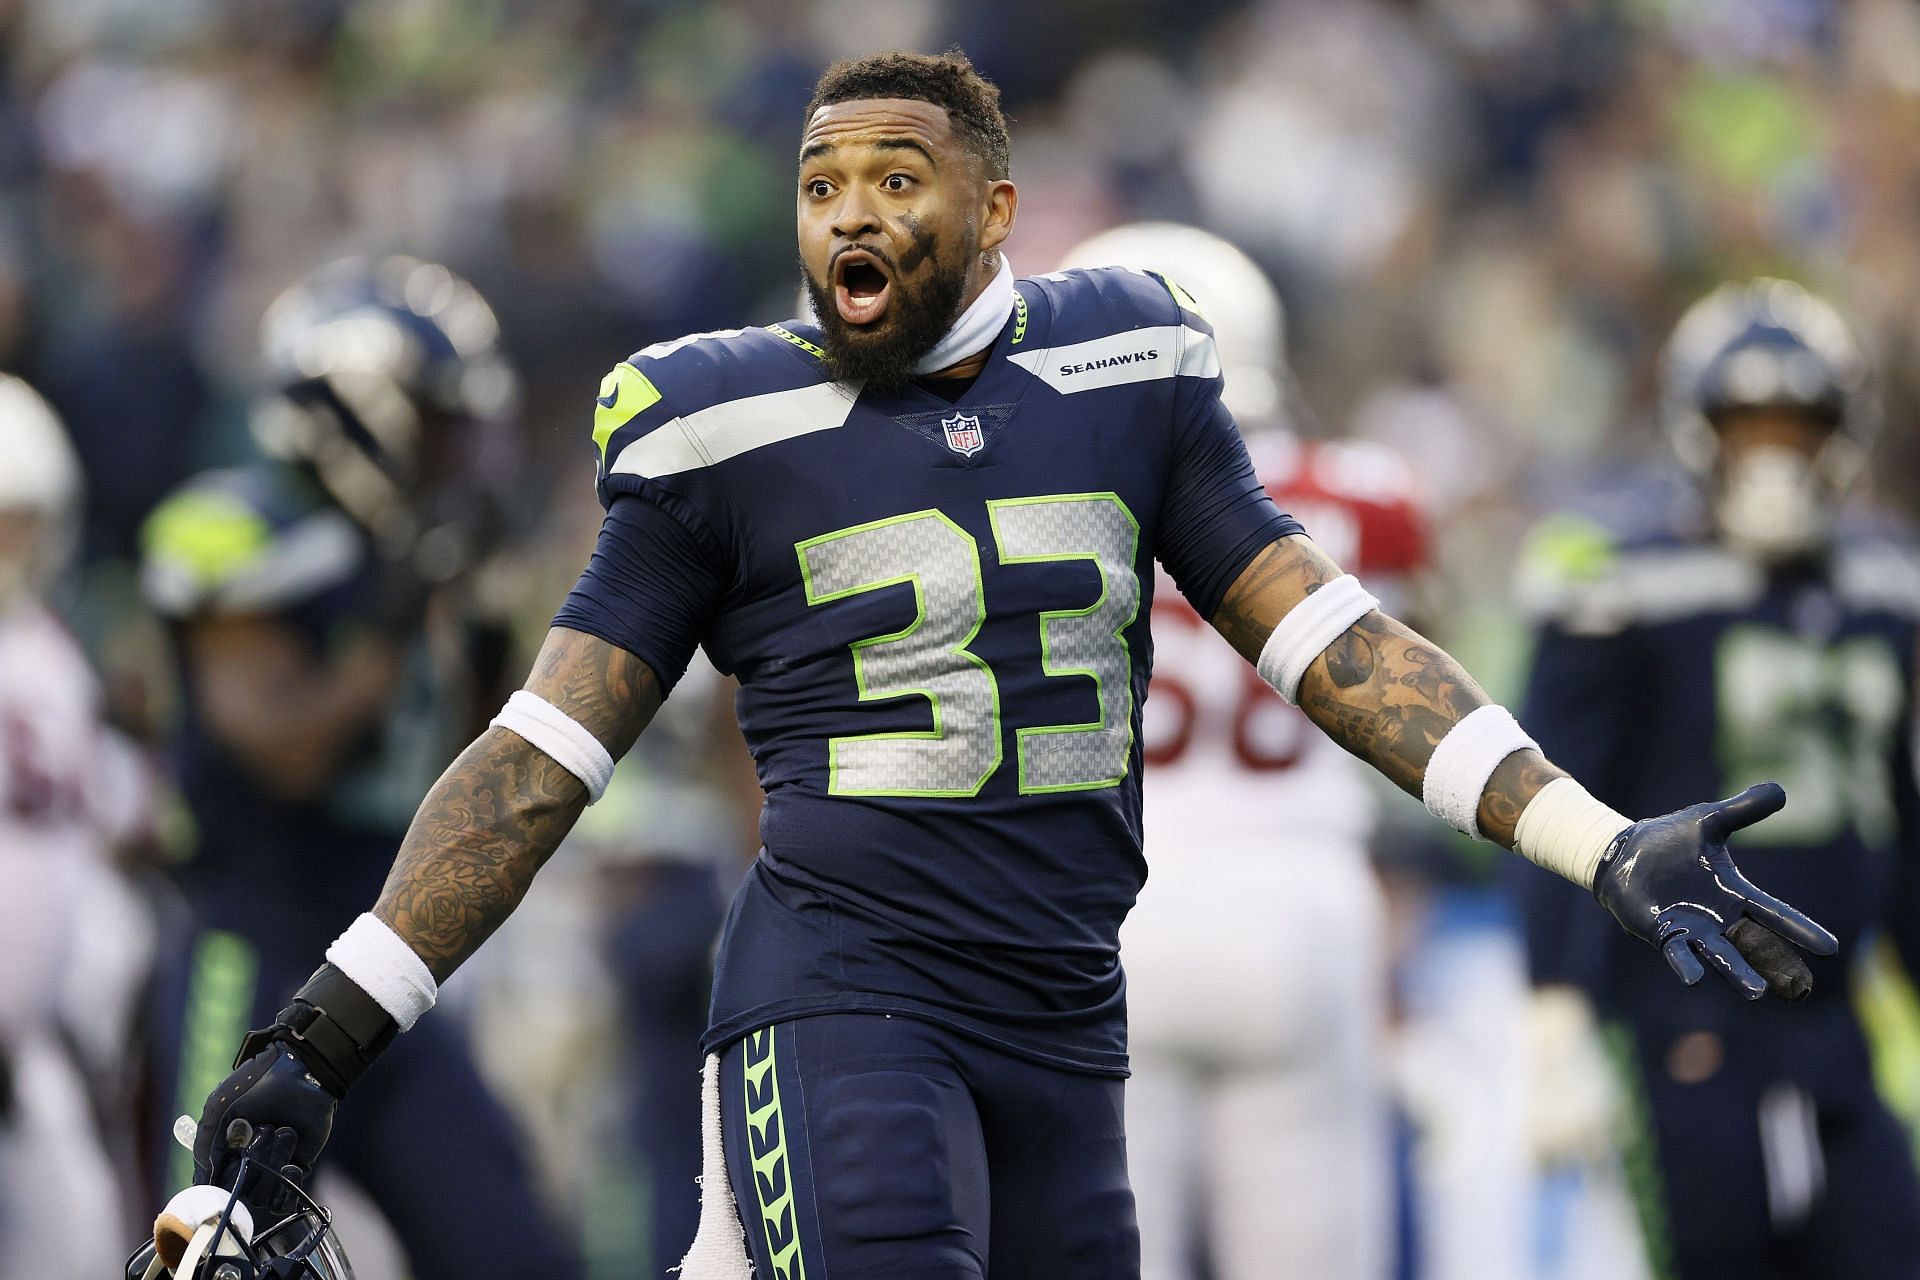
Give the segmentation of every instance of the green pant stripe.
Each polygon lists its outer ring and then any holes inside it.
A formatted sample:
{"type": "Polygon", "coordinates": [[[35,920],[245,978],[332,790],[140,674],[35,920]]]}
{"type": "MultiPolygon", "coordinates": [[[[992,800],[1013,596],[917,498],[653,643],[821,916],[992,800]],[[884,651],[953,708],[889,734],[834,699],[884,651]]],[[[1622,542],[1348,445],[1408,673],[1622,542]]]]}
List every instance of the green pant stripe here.
{"type": "Polygon", "coordinates": [[[769,1027],[748,1035],[742,1042],[744,1103],[747,1128],[743,1134],[773,1280],[806,1280],[776,1065],[775,1027],[769,1027]]]}
{"type": "Polygon", "coordinates": [[[584,1189],[585,1207],[580,1226],[587,1280],[627,1280],[635,1276],[661,1276],[671,1260],[653,1258],[653,1176],[644,1158],[622,1134],[601,1157],[584,1189]]]}
{"type": "Polygon", "coordinates": [[[1622,1130],[1619,1136],[1624,1177],[1642,1229],[1648,1269],[1652,1280],[1674,1280],[1675,1272],[1670,1231],[1666,1211],[1665,1191],[1651,1109],[1631,1032],[1620,1023],[1608,1023],[1601,1030],[1601,1036],[1622,1090],[1622,1130]]]}
{"type": "MultiPolygon", "coordinates": [[[[230,1072],[233,1056],[247,1031],[257,975],[257,959],[251,946],[236,934],[211,929],[197,939],[194,949],[180,1048],[176,1113],[198,1117],[207,1097],[230,1072]]],[[[176,1145],[171,1150],[171,1186],[183,1187],[195,1178],[192,1153],[176,1145]]]]}

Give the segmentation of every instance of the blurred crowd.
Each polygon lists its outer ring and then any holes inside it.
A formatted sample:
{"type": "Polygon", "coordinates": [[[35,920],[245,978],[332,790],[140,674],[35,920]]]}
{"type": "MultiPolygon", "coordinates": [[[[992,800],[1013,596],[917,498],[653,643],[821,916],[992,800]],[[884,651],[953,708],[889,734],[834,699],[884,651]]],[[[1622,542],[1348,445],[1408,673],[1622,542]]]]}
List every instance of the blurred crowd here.
{"type": "MultiPolygon", "coordinates": [[[[1265,267],[1285,296],[1293,422],[1307,435],[1364,438],[1400,451],[1421,481],[1439,563],[1426,614],[1498,696],[1512,693],[1523,645],[1510,602],[1514,552],[1528,526],[1606,476],[1658,456],[1656,357],[1682,308],[1719,281],[1763,273],[1798,278],[1849,315],[1874,361],[1884,422],[1872,497],[1900,510],[1920,500],[1920,7],[1895,0],[538,0],[4,0],[0,24],[0,367],[38,388],[70,430],[84,470],[85,514],[74,563],[54,597],[101,672],[114,725],[157,755],[180,708],[163,641],[136,588],[141,526],[164,495],[199,470],[248,458],[262,311],[294,278],[345,254],[408,253],[462,273],[490,303],[520,383],[516,539],[484,590],[521,668],[593,543],[589,403],[602,372],[635,348],[684,333],[789,316],[796,290],[791,170],[803,103],[827,61],[880,47],[963,48],[1004,94],[1022,210],[1009,255],[1017,274],[1039,274],[1100,227],[1145,218],[1194,223],[1230,237],[1265,267]]],[[[582,1174],[578,1142],[626,1105],[608,1092],[633,1074],[607,1036],[658,935],[620,912],[664,885],[707,905],[658,918],[717,924],[717,891],[644,869],[659,857],[724,878],[754,850],[737,749],[697,711],[632,766],[617,818],[602,812],[452,999],[476,1034],[481,1065],[533,1133],[541,1176],[608,1276],[650,1246],[605,1211],[610,1179],[582,1174]]],[[[142,866],[188,856],[194,840],[161,789],[137,846],[142,866]]],[[[127,1222],[137,1232],[154,1187],[129,1183],[127,1222]]]]}
{"type": "Polygon", "coordinates": [[[1920,18],[1901,0],[1387,3],[1067,0],[1057,3],[500,2],[22,0],[10,5],[0,141],[0,357],[47,393],[79,438],[90,470],[89,558],[124,556],[147,506],[191,467],[234,455],[262,307],[295,274],[350,251],[402,250],[461,270],[494,305],[527,387],[525,428],[550,481],[580,466],[580,396],[617,355],[660,337],[788,314],[793,290],[789,177],[796,113],[818,68],[834,56],[886,45],[935,48],[957,41],[1000,86],[1015,127],[1023,209],[1015,269],[1036,272],[1097,226],[1144,216],[1194,222],[1225,232],[1270,268],[1290,304],[1293,356],[1322,422],[1416,449],[1441,513],[1550,498],[1591,460],[1643,440],[1652,357],[1680,306],[1719,279],[1770,270],[1796,275],[1844,305],[1897,376],[1914,366],[1916,126],[1920,100],[1920,18]]]}

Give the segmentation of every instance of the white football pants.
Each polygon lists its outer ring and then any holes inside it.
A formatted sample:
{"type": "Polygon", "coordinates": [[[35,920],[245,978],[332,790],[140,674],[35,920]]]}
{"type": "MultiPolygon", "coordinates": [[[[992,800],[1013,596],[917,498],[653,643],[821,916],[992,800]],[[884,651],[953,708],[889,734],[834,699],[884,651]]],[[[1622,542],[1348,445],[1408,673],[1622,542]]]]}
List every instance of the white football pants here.
{"type": "Polygon", "coordinates": [[[1360,849],[1291,849],[1277,843],[1254,856],[1181,864],[1179,851],[1160,851],[1145,891],[1122,933],[1122,957],[1128,973],[1132,1075],[1127,1094],[1129,1168],[1138,1206],[1145,1280],[1191,1280],[1196,1246],[1203,1240],[1217,1280],[1382,1280],[1393,1258],[1389,1116],[1384,1067],[1384,939],[1379,889],[1360,849]]]}
{"type": "Polygon", "coordinates": [[[81,1076],[66,1052],[49,1038],[33,1038],[12,1046],[13,1113],[0,1128],[0,1271],[10,1277],[82,1277],[119,1275],[137,1239],[138,1228],[125,1213],[121,1189],[102,1143],[81,1076]]]}

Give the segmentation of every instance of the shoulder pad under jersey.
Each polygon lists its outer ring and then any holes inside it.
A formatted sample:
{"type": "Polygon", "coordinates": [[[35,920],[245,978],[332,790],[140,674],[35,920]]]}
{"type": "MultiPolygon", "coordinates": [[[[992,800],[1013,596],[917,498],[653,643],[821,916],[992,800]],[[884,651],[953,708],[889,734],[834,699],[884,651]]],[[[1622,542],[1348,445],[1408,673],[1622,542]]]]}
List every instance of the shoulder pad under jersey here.
{"type": "Polygon", "coordinates": [[[595,408],[593,436],[597,448],[602,492],[610,480],[623,475],[654,479],[711,466],[745,449],[808,430],[838,425],[852,408],[854,391],[830,380],[816,328],[795,319],[781,324],[692,335],[643,348],[614,367],[602,381],[595,408]]]}
{"type": "Polygon", "coordinates": [[[361,567],[366,543],[360,528],[295,470],[281,466],[261,465],[202,473],[158,504],[142,529],[142,591],[149,604],[164,617],[179,619],[201,614],[256,614],[286,609],[345,582],[361,567]]]}
{"type": "Polygon", "coordinates": [[[1124,266],[1062,270],[1019,281],[1021,287],[1036,290],[1046,306],[1044,333],[1006,357],[1063,394],[1178,376],[1217,380],[1222,372],[1212,330],[1187,292],[1157,273],[1124,266]]]}

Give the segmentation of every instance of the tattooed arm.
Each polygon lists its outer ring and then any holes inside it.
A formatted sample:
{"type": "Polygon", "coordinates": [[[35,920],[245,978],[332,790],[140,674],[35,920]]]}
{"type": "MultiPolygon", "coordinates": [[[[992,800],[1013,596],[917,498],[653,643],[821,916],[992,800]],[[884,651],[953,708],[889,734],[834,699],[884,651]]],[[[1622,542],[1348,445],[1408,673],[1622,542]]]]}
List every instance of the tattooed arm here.
{"type": "MultiPolygon", "coordinates": [[[[280,1171],[297,1184],[307,1179],[331,1129],[335,1105],[386,1046],[433,1002],[430,989],[423,1004],[412,973],[424,964],[434,983],[442,982],[509,916],[586,805],[588,788],[560,764],[508,729],[490,728],[446,771],[427,796],[408,831],[365,933],[357,920],[271,1026],[246,1036],[232,1072],[207,1098],[194,1136],[195,1179],[227,1187],[272,1210],[293,1208],[283,1184],[262,1182],[261,1169],[280,1171]],[[392,949],[411,953],[403,964],[394,963],[392,949]]],[[[553,628],[526,686],[578,722],[618,759],[630,746],[662,702],[657,680],[648,666],[632,654],[582,632],[553,628]]]]}
{"type": "MultiPolygon", "coordinates": [[[[1698,804],[1665,816],[1633,822],[1593,799],[1572,781],[1541,801],[1556,812],[1536,824],[1525,855],[1592,889],[1596,898],[1627,931],[1660,949],[1683,982],[1698,982],[1711,966],[1750,999],[1767,993],[1797,1001],[1811,990],[1813,976],[1795,946],[1818,955],[1835,955],[1838,940],[1814,920],[1747,882],[1727,852],[1726,837],[1780,809],[1786,796],[1778,784],[1764,783],[1728,800],[1698,804]]],[[[1300,707],[1337,742],[1414,795],[1420,796],[1435,749],[1451,728],[1490,700],[1455,660],[1415,632],[1378,611],[1368,611],[1313,659],[1296,690],[1300,707]]],[[[1340,576],[1340,569],[1302,536],[1283,538],[1263,551],[1232,585],[1212,622],[1245,658],[1256,663],[1268,638],[1289,609],[1340,576]]],[[[1509,848],[1515,847],[1522,812],[1548,785],[1568,776],[1531,748],[1508,753],[1494,769],[1480,796],[1476,818],[1479,832],[1509,848]]]]}
{"type": "MultiPolygon", "coordinates": [[[[1412,630],[1378,611],[1371,611],[1334,642],[1308,667],[1298,689],[1298,704],[1314,722],[1344,748],[1376,768],[1397,785],[1418,798],[1433,749],[1452,726],[1491,699],[1451,656],[1412,630]]],[[[1281,617],[1306,596],[1343,572],[1308,539],[1295,534],[1266,548],[1233,584],[1211,622],[1252,663],[1281,617]]],[[[1511,849],[1519,815],[1536,792],[1563,773],[1534,749],[1511,753],[1495,770],[1482,797],[1478,818],[1482,833],[1511,849]]]]}
{"type": "MultiPolygon", "coordinates": [[[[404,839],[374,911],[426,963],[436,981],[444,981],[517,907],[537,872],[578,819],[588,800],[585,785],[549,756],[509,730],[491,727],[454,762],[424,799],[404,839]]],[[[616,760],[626,753],[663,700],[656,677],[642,660],[596,637],[563,628],[552,629],[525,685],[589,730],[616,760]]]]}

